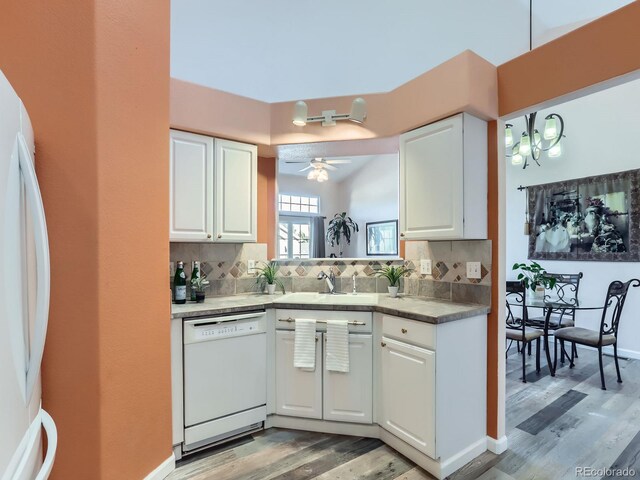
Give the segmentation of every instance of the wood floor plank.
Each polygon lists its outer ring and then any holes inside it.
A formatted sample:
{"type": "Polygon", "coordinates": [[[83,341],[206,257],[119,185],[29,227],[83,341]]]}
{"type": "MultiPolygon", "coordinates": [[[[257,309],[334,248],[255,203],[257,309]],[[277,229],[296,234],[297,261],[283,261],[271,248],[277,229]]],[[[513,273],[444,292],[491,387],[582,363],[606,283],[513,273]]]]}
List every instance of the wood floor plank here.
{"type": "Polygon", "coordinates": [[[551,425],[564,414],[587,396],[586,394],[574,390],[570,390],[551,404],[539,411],[517,426],[521,430],[525,431],[533,435],[536,435],[551,425]]]}
{"type": "MultiPolygon", "coordinates": [[[[635,471],[640,477],[640,431],[631,441],[620,455],[613,463],[609,469],[613,470],[619,469],[623,470],[628,468],[635,471]]],[[[604,479],[612,479],[616,477],[609,475],[602,478],[604,479]]]]}
{"type": "MultiPolygon", "coordinates": [[[[386,445],[382,445],[377,448],[367,453],[340,465],[316,477],[315,480],[392,480],[414,468],[414,464],[410,461],[402,456],[386,445]]],[[[420,477],[423,478],[433,478],[431,477],[420,477]]]]}
{"type": "Polygon", "coordinates": [[[434,480],[435,478],[427,472],[418,467],[416,467],[399,476],[394,480],[434,480]]]}

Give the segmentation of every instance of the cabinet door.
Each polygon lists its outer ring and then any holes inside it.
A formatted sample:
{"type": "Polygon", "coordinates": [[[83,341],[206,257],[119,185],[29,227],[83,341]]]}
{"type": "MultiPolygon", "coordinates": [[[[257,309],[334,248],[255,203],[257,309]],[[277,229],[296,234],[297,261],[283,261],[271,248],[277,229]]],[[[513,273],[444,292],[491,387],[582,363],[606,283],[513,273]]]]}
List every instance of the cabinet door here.
{"type": "Polygon", "coordinates": [[[316,333],[316,369],[303,369],[294,367],[294,347],[295,331],[276,331],[276,413],[282,415],[322,419],[322,333],[316,333]]]}
{"type": "Polygon", "coordinates": [[[325,366],[323,370],[324,383],[323,402],[323,419],[328,420],[341,421],[372,424],[372,393],[373,389],[372,380],[373,376],[372,369],[372,335],[352,334],[349,337],[349,373],[328,371],[325,366]]]}
{"type": "Polygon", "coordinates": [[[382,427],[430,457],[435,458],[435,352],[393,340],[383,336],[381,346],[382,390],[382,427]]]}
{"type": "Polygon", "coordinates": [[[215,195],[214,240],[220,242],[255,242],[257,237],[257,146],[229,141],[216,139],[215,168],[215,195]]]}
{"type": "Polygon", "coordinates": [[[170,241],[206,241],[211,239],[213,234],[213,178],[214,172],[213,153],[213,138],[185,132],[170,130],[170,241]]]}
{"type": "Polygon", "coordinates": [[[400,140],[400,225],[401,237],[406,240],[451,239],[463,238],[464,228],[463,127],[462,115],[458,115],[401,135],[400,140]]]}

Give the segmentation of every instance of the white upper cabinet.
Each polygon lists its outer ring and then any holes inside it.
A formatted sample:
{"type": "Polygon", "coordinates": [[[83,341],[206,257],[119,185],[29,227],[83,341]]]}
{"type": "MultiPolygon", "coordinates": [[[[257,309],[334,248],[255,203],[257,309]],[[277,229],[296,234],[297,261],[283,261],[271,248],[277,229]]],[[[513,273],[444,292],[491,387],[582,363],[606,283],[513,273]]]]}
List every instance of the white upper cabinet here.
{"type": "Polygon", "coordinates": [[[206,241],[212,238],[213,230],[214,138],[180,131],[171,130],[170,135],[170,241],[206,241]]]}
{"type": "Polygon", "coordinates": [[[230,141],[215,139],[215,174],[214,235],[216,241],[227,242],[255,242],[257,235],[257,146],[230,141]]]}
{"type": "Polygon", "coordinates": [[[244,144],[181,131],[170,130],[170,241],[207,242],[207,241],[236,243],[253,242],[257,241],[257,146],[244,144]]]}
{"type": "Polygon", "coordinates": [[[422,240],[487,238],[487,126],[485,122],[468,114],[460,114],[400,135],[400,225],[401,237],[406,240],[422,240]]]}

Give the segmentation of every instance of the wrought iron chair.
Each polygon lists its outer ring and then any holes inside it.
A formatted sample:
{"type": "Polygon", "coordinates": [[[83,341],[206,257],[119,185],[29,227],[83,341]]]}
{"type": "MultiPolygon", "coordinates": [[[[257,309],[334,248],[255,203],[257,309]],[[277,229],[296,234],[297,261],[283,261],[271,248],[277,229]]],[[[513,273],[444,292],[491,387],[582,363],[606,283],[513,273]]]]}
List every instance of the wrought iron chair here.
{"type": "Polygon", "coordinates": [[[506,283],[507,308],[506,329],[506,338],[511,342],[506,352],[507,353],[513,341],[522,342],[522,347],[521,351],[522,357],[522,381],[526,384],[526,370],[525,366],[526,352],[526,347],[536,340],[536,372],[540,373],[540,338],[545,334],[541,330],[527,326],[527,309],[524,304],[525,296],[525,288],[522,282],[514,282],[510,281],[506,283]],[[513,312],[510,302],[514,304],[522,305],[522,317],[516,317],[513,312]]]}
{"type": "MultiPolygon", "coordinates": [[[[603,368],[602,348],[609,345],[613,346],[614,357],[618,382],[622,384],[617,353],[617,336],[620,319],[628,292],[630,287],[640,287],[640,279],[632,279],[626,282],[614,281],[609,285],[602,314],[599,331],[578,327],[569,327],[561,328],[555,331],[555,338],[561,341],[561,346],[567,341],[598,349],[600,373],[602,389],[606,391],[603,368]]],[[[572,353],[570,360],[570,368],[574,366],[572,353]]]]}
{"type": "MultiPolygon", "coordinates": [[[[580,281],[583,277],[583,272],[576,273],[578,274],[547,273],[548,276],[556,279],[555,287],[551,290],[546,291],[544,297],[545,301],[551,301],[569,306],[576,306],[578,301],[578,294],[580,285],[580,281]]],[[[552,311],[549,321],[548,330],[552,332],[564,327],[571,327],[575,326],[575,310],[556,309],[552,311]]],[[[529,318],[529,326],[543,329],[547,311],[543,311],[543,316],[529,318]]],[[[572,342],[572,355],[578,357],[576,345],[572,342]]],[[[565,352],[562,348],[561,355],[561,363],[564,363],[565,352]]],[[[556,341],[554,338],[554,346],[556,341]]]]}

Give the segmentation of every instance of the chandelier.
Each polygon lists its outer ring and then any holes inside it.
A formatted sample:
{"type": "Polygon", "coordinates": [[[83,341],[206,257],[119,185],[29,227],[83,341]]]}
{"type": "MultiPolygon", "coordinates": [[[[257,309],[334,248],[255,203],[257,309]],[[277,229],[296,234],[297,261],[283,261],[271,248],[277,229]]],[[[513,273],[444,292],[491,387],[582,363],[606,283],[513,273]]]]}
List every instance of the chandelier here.
{"type": "Polygon", "coordinates": [[[535,126],[537,111],[524,116],[526,129],[521,135],[518,142],[514,144],[514,138],[512,128],[513,124],[506,124],[505,133],[505,146],[508,152],[506,156],[511,159],[512,165],[521,165],[524,170],[530,165],[531,160],[540,166],[540,158],[543,152],[550,158],[556,158],[561,156],[562,152],[561,140],[564,136],[564,122],[561,116],[555,113],[551,113],[545,117],[545,123],[542,136],[535,126]]]}

